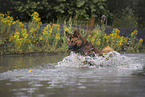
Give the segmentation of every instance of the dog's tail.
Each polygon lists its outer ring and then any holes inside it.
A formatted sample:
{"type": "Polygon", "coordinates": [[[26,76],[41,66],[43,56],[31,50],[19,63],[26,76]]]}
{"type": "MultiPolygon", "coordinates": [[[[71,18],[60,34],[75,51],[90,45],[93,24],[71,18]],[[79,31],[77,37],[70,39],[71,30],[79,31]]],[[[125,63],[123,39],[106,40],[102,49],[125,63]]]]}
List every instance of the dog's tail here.
{"type": "Polygon", "coordinates": [[[106,47],[102,50],[102,53],[107,53],[113,51],[114,51],[114,49],[108,46],[106,47]]]}

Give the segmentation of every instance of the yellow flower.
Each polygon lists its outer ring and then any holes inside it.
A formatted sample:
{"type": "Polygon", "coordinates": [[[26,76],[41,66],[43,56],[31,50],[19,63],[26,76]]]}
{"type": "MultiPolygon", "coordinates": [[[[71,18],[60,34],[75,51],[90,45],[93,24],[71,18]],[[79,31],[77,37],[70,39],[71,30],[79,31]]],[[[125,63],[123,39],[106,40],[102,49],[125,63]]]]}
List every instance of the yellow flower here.
{"type": "Polygon", "coordinates": [[[96,41],[94,40],[96,39],[91,39],[92,42],[96,41]]]}
{"type": "Polygon", "coordinates": [[[67,29],[66,27],[65,31],[69,31],[68,27],[67,29]]]}
{"type": "Polygon", "coordinates": [[[19,22],[19,26],[22,27],[25,25],[21,22],[19,22]]]}
{"type": "Polygon", "coordinates": [[[20,49],[20,52],[22,52],[22,49],[20,49]]]}
{"type": "Polygon", "coordinates": [[[4,16],[4,14],[0,13],[0,18],[3,18],[4,16]]]}
{"type": "Polygon", "coordinates": [[[131,36],[137,35],[138,33],[137,29],[135,29],[131,34],[131,36]]]}
{"type": "Polygon", "coordinates": [[[42,40],[43,39],[41,35],[39,39],[40,40],[42,40]]]}
{"type": "Polygon", "coordinates": [[[56,39],[60,39],[60,37],[58,36],[56,36],[56,39]]]}
{"type": "Polygon", "coordinates": [[[144,42],[143,41],[142,37],[141,39],[139,39],[140,42],[144,42]]]}
{"type": "Polygon", "coordinates": [[[98,46],[102,43],[99,41],[96,42],[98,46]]]}
{"type": "Polygon", "coordinates": [[[97,38],[97,35],[95,35],[95,38],[97,38]]]}
{"type": "Polygon", "coordinates": [[[13,35],[17,35],[16,36],[20,34],[21,33],[17,32],[13,35]]]}
{"type": "Polygon", "coordinates": [[[29,46],[29,50],[31,50],[31,46],[29,46]]]}
{"type": "Polygon", "coordinates": [[[51,34],[53,29],[52,30],[52,27],[49,31],[51,34]]]}
{"type": "Polygon", "coordinates": [[[50,28],[51,28],[51,25],[49,24],[45,27],[50,28]]]}
{"type": "Polygon", "coordinates": [[[0,44],[3,44],[3,40],[0,40],[0,44]]]}
{"type": "Polygon", "coordinates": [[[35,12],[30,16],[33,16],[38,17],[40,15],[36,12],[35,12]]]}
{"type": "Polygon", "coordinates": [[[16,24],[15,20],[12,24],[14,24],[12,25],[16,24]]]}
{"type": "Polygon", "coordinates": [[[11,24],[12,23],[8,23],[9,27],[11,24]]]}
{"type": "Polygon", "coordinates": [[[53,26],[60,27],[60,25],[58,24],[53,24],[53,26]]]}
{"type": "Polygon", "coordinates": [[[32,29],[28,32],[33,33],[33,29],[32,29]]]}

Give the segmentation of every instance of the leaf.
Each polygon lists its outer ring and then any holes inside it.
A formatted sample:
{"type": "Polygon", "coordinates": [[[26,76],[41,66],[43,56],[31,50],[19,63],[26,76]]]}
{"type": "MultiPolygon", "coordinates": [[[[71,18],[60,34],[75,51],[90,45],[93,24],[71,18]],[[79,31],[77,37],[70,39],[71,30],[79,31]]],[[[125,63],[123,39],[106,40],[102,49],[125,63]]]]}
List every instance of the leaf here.
{"type": "Polygon", "coordinates": [[[85,1],[83,0],[77,0],[77,4],[76,2],[78,8],[79,7],[80,7],[84,5],[85,3],[85,1]]]}
{"type": "Polygon", "coordinates": [[[96,3],[101,0],[93,0],[94,3],[96,3]]]}
{"type": "Polygon", "coordinates": [[[56,0],[59,2],[65,2],[67,0],[56,0]]]}

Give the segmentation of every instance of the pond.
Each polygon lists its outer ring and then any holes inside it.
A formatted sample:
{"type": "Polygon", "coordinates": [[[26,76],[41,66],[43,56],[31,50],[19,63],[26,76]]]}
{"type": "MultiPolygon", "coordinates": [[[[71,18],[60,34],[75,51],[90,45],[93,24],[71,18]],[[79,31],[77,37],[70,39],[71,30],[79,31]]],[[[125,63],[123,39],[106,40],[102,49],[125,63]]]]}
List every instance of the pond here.
{"type": "Polygon", "coordinates": [[[145,55],[144,53],[138,54],[127,54],[117,55],[112,58],[106,59],[102,57],[98,57],[92,58],[87,57],[85,58],[96,65],[91,66],[82,62],[83,57],[73,53],[69,55],[57,54],[52,55],[46,54],[42,55],[20,56],[0,56],[0,96],[3,97],[145,97],[145,55]]]}

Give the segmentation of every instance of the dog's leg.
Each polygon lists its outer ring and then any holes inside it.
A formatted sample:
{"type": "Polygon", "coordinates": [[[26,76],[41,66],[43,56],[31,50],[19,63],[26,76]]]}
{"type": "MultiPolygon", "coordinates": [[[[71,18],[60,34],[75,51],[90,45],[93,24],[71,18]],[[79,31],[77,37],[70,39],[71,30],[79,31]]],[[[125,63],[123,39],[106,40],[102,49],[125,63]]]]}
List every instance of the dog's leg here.
{"type": "Polygon", "coordinates": [[[86,63],[85,53],[83,56],[83,63],[86,63]]]}

